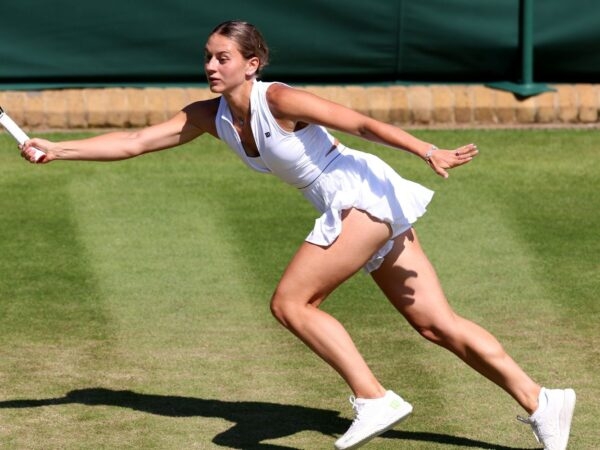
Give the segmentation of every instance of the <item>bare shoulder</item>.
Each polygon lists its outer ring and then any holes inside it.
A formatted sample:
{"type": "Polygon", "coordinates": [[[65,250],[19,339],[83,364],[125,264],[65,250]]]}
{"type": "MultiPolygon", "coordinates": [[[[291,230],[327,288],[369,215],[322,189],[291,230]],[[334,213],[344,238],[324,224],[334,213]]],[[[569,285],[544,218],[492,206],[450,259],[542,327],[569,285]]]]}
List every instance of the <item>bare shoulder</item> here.
{"type": "Polygon", "coordinates": [[[271,111],[276,118],[298,119],[303,115],[303,111],[308,107],[321,99],[311,94],[307,91],[279,83],[273,83],[268,88],[266,94],[266,99],[271,111]]]}
{"type": "Polygon", "coordinates": [[[271,106],[271,104],[276,104],[285,102],[289,100],[295,100],[304,96],[310,95],[307,91],[286,85],[281,83],[275,82],[270,85],[267,90],[266,95],[267,100],[271,106]]]}
{"type": "Polygon", "coordinates": [[[293,89],[291,87],[281,83],[272,83],[268,88],[266,93],[266,97],[267,101],[271,107],[277,105],[286,99],[290,94],[293,89]]]}
{"type": "Polygon", "coordinates": [[[292,124],[293,129],[297,128],[298,123],[313,124],[320,125],[341,131],[354,132],[356,122],[364,119],[351,109],[302,89],[295,88],[281,84],[275,83],[268,87],[266,96],[268,105],[274,117],[281,123],[285,121],[292,124]]]}
{"type": "Polygon", "coordinates": [[[216,135],[215,119],[218,109],[220,101],[220,97],[216,97],[216,98],[194,102],[186,106],[183,111],[187,117],[187,121],[201,130],[216,135]]]}

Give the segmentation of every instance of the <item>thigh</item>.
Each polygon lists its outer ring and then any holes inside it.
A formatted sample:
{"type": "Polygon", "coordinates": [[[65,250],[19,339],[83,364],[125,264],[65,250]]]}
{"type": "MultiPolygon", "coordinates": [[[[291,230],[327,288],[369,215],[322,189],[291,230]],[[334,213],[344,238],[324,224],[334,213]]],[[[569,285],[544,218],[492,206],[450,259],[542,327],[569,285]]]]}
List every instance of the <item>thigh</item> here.
{"type": "Polygon", "coordinates": [[[416,328],[420,330],[435,328],[441,329],[456,321],[457,317],[446,299],[435,270],[423,250],[413,228],[395,238],[393,248],[388,254],[380,268],[372,273],[372,277],[396,309],[416,328]]]}
{"type": "Polygon", "coordinates": [[[378,250],[390,239],[391,230],[389,225],[374,218],[364,211],[353,209],[344,211],[342,218],[342,231],[334,243],[326,247],[320,246],[307,242],[303,243],[285,270],[277,289],[278,294],[289,294],[284,297],[317,304],[322,300],[338,286],[364,266],[372,256],[378,250]]]}

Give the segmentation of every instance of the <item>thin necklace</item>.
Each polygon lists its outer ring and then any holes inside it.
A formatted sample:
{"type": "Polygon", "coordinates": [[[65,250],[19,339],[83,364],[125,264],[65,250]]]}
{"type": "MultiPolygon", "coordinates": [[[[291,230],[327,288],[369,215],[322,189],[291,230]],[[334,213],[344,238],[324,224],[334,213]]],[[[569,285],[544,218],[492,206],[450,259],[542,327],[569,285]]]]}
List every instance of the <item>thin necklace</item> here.
{"type": "Polygon", "coordinates": [[[239,125],[243,127],[245,125],[246,121],[244,116],[240,117],[234,114],[233,110],[230,107],[230,112],[233,119],[238,122],[239,125]]]}

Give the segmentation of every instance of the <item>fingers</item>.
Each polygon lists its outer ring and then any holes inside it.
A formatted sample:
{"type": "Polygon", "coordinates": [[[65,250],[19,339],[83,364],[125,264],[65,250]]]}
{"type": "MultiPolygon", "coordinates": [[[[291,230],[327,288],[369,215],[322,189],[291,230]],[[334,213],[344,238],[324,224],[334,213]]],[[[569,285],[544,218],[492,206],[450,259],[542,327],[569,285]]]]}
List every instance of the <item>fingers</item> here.
{"type": "Polygon", "coordinates": [[[471,143],[459,148],[454,151],[454,155],[461,160],[470,160],[478,154],[478,149],[476,144],[471,143]]]}
{"type": "Polygon", "coordinates": [[[472,160],[479,152],[476,144],[471,143],[453,150],[441,150],[433,153],[427,161],[427,162],[436,173],[444,178],[448,178],[449,174],[447,170],[466,164],[472,160]]]}
{"type": "Polygon", "coordinates": [[[48,158],[46,152],[39,149],[37,144],[36,144],[33,139],[27,141],[23,144],[18,146],[21,151],[21,156],[25,159],[31,163],[41,163],[48,162],[48,158]]]}
{"type": "Polygon", "coordinates": [[[26,143],[22,145],[18,145],[21,151],[21,156],[25,159],[30,162],[34,162],[32,158],[33,158],[32,151],[30,147],[26,144],[26,143]]]}

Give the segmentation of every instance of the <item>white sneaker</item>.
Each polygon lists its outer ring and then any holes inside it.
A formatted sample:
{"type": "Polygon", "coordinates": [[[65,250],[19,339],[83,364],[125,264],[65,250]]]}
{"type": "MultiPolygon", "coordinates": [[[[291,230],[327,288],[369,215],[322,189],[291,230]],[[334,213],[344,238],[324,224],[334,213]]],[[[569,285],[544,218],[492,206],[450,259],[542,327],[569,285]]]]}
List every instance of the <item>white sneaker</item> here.
{"type": "Polygon", "coordinates": [[[357,448],[368,441],[390,429],[409,415],[413,411],[413,406],[391,391],[387,391],[384,397],[375,399],[363,399],[350,397],[350,401],[356,414],[354,421],[346,433],[335,442],[335,448],[339,450],[347,450],[357,448]]]}
{"type": "Polygon", "coordinates": [[[568,442],[572,418],[576,401],[576,396],[573,389],[567,389],[563,390],[542,388],[540,395],[540,405],[536,411],[528,418],[517,417],[521,421],[531,425],[534,434],[539,443],[544,445],[544,450],[566,450],[568,442]]]}

